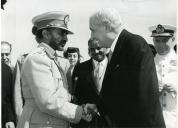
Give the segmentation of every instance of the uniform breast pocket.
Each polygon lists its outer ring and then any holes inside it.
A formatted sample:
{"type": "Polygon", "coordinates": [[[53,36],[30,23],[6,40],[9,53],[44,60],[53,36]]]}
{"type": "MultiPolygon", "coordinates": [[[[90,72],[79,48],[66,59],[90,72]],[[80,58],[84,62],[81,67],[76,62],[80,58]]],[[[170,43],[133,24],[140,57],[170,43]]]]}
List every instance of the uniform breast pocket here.
{"type": "Polygon", "coordinates": [[[61,87],[63,84],[63,80],[61,75],[60,72],[53,72],[53,77],[55,85],[57,88],[61,87]]]}

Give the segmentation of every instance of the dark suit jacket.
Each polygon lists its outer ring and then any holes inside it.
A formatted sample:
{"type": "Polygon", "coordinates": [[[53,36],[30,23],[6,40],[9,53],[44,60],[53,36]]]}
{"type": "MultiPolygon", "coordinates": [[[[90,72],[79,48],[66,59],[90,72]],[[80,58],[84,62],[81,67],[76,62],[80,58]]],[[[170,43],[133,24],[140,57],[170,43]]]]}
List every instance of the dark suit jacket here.
{"type": "Polygon", "coordinates": [[[100,113],[104,113],[108,115],[114,127],[141,127],[141,128],[145,127],[160,128],[164,128],[165,126],[161,108],[159,101],[158,83],[154,61],[153,56],[151,50],[146,42],[143,38],[138,35],[133,35],[135,34],[130,33],[124,29],[121,33],[116,44],[112,57],[106,70],[101,92],[100,99],[97,105],[99,109],[100,113]]]}
{"type": "Polygon", "coordinates": [[[5,123],[8,122],[14,122],[15,124],[15,115],[13,109],[13,102],[12,98],[13,94],[12,87],[12,75],[11,68],[5,64],[3,63],[1,63],[1,76],[2,80],[1,83],[1,87],[2,91],[1,89],[2,95],[1,99],[2,101],[1,100],[2,109],[1,107],[2,111],[2,126],[3,128],[5,127],[5,123]]]}
{"type": "MultiPolygon", "coordinates": [[[[76,99],[75,103],[79,104],[80,105],[88,103],[91,103],[96,104],[98,102],[99,98],[99,93],[96,87],[93,77],[93,68],[92,59],[91,59],[87,61],[86,61],[75,66],[72,78],[73,78],[73,82],[75,87],[75,90],[74,95],[76,99]]],[[[80,121],[80,123],[76,126],[79,127],[99,127],[106,126],[105,121],[102,114],[100,117],[96,115],[96,117],[91,121],[93,122],[88,123],[84,121],[80,121]]]]}

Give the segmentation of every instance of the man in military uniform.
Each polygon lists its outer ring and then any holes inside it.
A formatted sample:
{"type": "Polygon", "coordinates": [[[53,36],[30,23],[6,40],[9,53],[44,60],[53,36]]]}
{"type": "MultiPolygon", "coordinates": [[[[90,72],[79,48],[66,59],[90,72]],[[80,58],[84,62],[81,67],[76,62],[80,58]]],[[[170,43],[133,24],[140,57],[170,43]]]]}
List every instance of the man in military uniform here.
{"type": "Polygon", "coordinates": [[[25,104],[23,109],[22,114],[18,121],[17,128],[38,128],[36,127],[44,128],[48,127],[53,128],[69,128],[69,122],[78,123],[82,119],[87,121],[91,121],[91,115],[87,114],[85,105],[80,106],[70,103],[71,97],[68,91],[68,86],[65,72],[65,68],[67,60],[61,56],[57,55],[56,50],[63,51],[65,45],[68,39],[66,34],[72,34],[72,32],[67,28],[67,24],[69,20],[69,15],[64,12],[48,12],[34,17],[32,21],[35,27],[35,30],[33,30],[33,33],[36,37],[36,39],[39,44],[38,48],[29,54],[26,58],[22,66],[21,72],[22,84],[22,90],[25,101],[25,104]]]}
{"type": "Polygon", "coordinates": [[[176,30],[176,27],[169,25],[164,25],[158,24],[160,25],[152,26],[149,29],[152,33],[151,37],[153,37],[153,40],[155,48],[157,52],[156,56],[155,57],[155,61],[159,83],[160,98],[161,106],[162,104],[163,113],[166,125],[167,128],[175,128],[176,126],[176,121],[177,113],[176,115],[177,93],[177,83],[178,85],[177,78],[177,65],[176,54],[173,48],[175,44],[174,39],[174,34],[176,30]]]}

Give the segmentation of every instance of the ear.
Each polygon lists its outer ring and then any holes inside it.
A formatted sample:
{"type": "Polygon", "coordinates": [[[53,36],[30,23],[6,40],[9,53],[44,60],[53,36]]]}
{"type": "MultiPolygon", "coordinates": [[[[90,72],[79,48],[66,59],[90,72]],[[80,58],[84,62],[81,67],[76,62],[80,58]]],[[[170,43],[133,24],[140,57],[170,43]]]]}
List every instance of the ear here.
{"type": "Polygon", "coordinates": [[[50,36],[48,31],[44,29],[43,31],[42,29],[42,34],[45,39],[48,39],[49,37],[50,36]]]}
{"type": "Polygon", "coordinates": [[[106,31],[107,32],[111,32],[111,28],[109,26],[105,25],[104,27],[106,31]]]}
{"type": "Polygon", "coordinates": [[[172,37],[172,41],[176,40],[175,39],[175,37],[172,37]]]}

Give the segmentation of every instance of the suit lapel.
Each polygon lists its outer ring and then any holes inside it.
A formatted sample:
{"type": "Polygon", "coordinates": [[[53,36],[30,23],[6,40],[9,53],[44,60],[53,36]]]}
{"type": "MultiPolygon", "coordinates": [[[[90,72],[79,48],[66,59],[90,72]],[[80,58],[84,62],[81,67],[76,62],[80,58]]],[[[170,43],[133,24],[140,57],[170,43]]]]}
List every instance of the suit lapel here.
{"type": "Polygon", "coordinates": [[[126,39],[126,35],[127,31],[124,29],[121,33],[118,39],[115,47],[110,61],[107,66],[105,75],[104,79],[109,75],[110,75],[115,68],[119,66],[120,62],[120,56],[122,52],[123,43],[124,43],[126,39]]]}
{"type": "Polygon", "coordinates": [[[92,59],[90,59],[89,64],[89,72],[87,76],[87,79],[89,82],[94,91],[99,95],[98,88],[97,90],[96,83],[94,77],[94,71],[92,59]]]}

